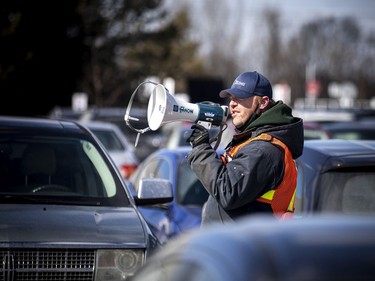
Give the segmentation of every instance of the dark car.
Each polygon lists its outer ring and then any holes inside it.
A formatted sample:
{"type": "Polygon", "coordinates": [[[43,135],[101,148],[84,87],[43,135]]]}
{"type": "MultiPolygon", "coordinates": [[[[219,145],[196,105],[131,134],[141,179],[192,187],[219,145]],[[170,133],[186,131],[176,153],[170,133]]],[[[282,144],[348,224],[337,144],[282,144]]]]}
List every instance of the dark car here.
{"type": "Polygon", "coordinates": [[[298,177],[296,199],[296,215],[309,215],[317,213],[371,214],[375,214],[375,140],[371,141],[359,140],[360,141],[338,140],[328,139],[330,140],[311,140],[305,141],[303,153],[301,157],[296,160],[298,172],[298,177]]]}
{"type": "Polygon", "coordinates": [[[375,120],[357,120],[359,121],[336,122],[329,123],[325,124],[322,124],[322,129],[327,132],[330,138],[342,139],[353,140],[375,140],[375,120]]]}
{"type": "Polygon", "coordinates": [[[328,132],[323,128],[321,123],[317,122],[313,122],[305,121],[303,122],[304,130],[304,140],[311,140],[326,139],[330,139],[330,136],[328,132]]]}
{"type": "Polygon", "coordinates": [[[304,132],[305,140],[314,139],[335,139],[358,140],[375,140],[375,120],[366,119],[368,120],[343,121],[329,122],[304,122],[304,132]]]}
{"type": "Polygon", "coordinates": [[[373,216],[318,216],[295,220],[280,222],[270,217],[248,217],[233,223],[214,225],[183,234],[170,242],[148,260],[144,267],[140,269],[132,281],[205,281],[209,280],[222,281],[232,280],[239,281],[263,281],[267,280],[278,281],[341,281],[345,280],[356,281],[370,281],[375,280],[375,221],[373,216]]]}
{"type": "MultiPolygon", "coordinates": [[[[165,197],[155,198],[146,182],[137,198],[133,198],[129,189],[103,145],[99,141],[87,128],[74,121],[65,121],[20,117],[11,117],[1,116],[0,122],[0,280],[89,280],[93,281],[114,280],[126,280],[135,273],[151,253],[161,245],[135,204],[160,203],[171,201],[171,189],[159,193],[165,197]]],[[[159,188],[158,183],[154,183],[152,189],[159,188]]]]}
{"type": "MultiPolygon", "coordinates": [[[[129,180],[137,193],[142,179],[148,179],[152,181],[156,179],[164,179],[171,183],[173,191],[173,202],[151,206],[143,206],[139,208],[148,223],[155,229],[155,233],[159,238],[160,241],[165,242],[171,238],[176,236],[183,232],[199,227],[201,222],[201,217],[202,207],[208,198],[208,194],[188,164],[186,159],[187,153],[191,150],[191,146],[172,149],[161,149],[155,152],[144,160],[129,180]]],[[[223,153],[219,149],[217,153],[223,153]]]]}

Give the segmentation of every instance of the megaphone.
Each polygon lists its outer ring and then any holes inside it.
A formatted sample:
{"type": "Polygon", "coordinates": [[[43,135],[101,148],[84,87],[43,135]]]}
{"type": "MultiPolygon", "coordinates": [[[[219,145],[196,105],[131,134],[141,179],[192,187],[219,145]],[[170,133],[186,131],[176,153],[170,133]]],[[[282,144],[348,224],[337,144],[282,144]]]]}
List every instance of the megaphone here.
{"type": "Polygon", "coordinates": [[[220,142],[222,131],[226,129],[226,121],[229,113],[228,106],[221,106],[218,104],[207,102],[203,102],[196,104],[194,104],[180,100],[171,95],[163,85],[147,80],[138,85],[131,97],[124,116],[124,120],[129,128],[138,133],[135,142],[135,148],[137,145],[140,135],[150,130],[154,131],[164,124],[179,121],[188,121],[199,124],[209,129],[213,126],[220,126],[220,132],[212,141],[216,141],[215,150],[220,142]],[[131,116],[130,113],[133,103],[134,97],[141,87],[150,83],[150,84],[155,85],[148,101],[147,114],[148,127],[141,129],[133,127],[130,121],[141,121],[136,117],[131,116]]]}
{"type": "Polygon", "coordinates": [[[163,85],[157,84],[154,88],[149,99],[147,111],[147,117],[149,128],[155,131],[161,126],[170,122],[183,121],[187,121],[200,124],[209,129],[213,126],[219,126],[226,121],[229,113],[227,106],[220,106],[219,104],[202,102],[195,104],[183,101],[171,95],[163,85]]]}

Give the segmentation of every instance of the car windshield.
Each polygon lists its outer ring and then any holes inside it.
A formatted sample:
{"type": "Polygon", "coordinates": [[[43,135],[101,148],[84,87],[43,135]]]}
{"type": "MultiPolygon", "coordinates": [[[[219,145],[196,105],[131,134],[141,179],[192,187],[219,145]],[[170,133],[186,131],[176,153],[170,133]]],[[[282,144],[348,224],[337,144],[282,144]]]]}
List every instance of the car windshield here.
{"type": "Polygon", "coordinates": [[[129,205],[126,194],[121,185],[118,178],[109,167],[110,163],[89,140],[68,137],[36,136],[6,133],[0,135],[0,199],[10,203],[30,200],[34,202],[60,204],[77,204],[119,206],[129,205]]]}
{"type": "Polygon", "coordinates": [[[361,214],[359,213],[371,214],[375,214],[375,170],[373,166],[371,169],[349,170],[351,171],[345,170],[328,172],[323,174],[321,179],[319,192],[317,194],[318,198],[318,210],[325,212],[341,212],[349,214],[361,214]]]}

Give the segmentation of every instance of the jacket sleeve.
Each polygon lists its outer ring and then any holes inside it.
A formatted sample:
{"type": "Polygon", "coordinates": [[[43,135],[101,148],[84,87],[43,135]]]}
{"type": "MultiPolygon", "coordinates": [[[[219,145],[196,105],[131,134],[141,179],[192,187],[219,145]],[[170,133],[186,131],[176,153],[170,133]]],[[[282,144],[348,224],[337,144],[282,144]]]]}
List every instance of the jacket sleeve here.
{"type": "Polygon", "coordinates": [[[187,158],[191,167],[206,189],[218,202],[225,210],[235,209],[251,202],[269,190],[278,186],[282,179],[284,166],[282,149],[266,141],[255,141],[246,145],[240,149],[233,160],[224,165],[216,151],[212,149],[210,145],[206,144],[199,145],[189,153],[187,158]]]}

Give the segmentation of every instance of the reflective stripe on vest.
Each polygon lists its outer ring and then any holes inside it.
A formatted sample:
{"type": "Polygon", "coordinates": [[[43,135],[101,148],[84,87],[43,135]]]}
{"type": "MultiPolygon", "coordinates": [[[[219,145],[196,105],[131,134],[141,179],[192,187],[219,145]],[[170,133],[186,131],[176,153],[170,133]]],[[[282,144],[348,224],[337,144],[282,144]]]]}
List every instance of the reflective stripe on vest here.
{"type": "Polygon", "coordinates": [[[241,147],[253,141],[258,140],[268,141],[283,148],[284,152],[284,173],[282,182],[276,188],[265,193],[263,195],[256,199],[257,201],[269,204],[274,212],[275,216],[282,219],[286,217],[286,213],[291,214],[294,212],[294,206],[296,189],[297,175],[297,171],[296,166],[289,149],[284,143],[268,134],[263,134],[247,140],[239,145],[232,147],[229,151],[224,153],[221,158],[225,165],[232,159],[233,159],[241,147]]]}

